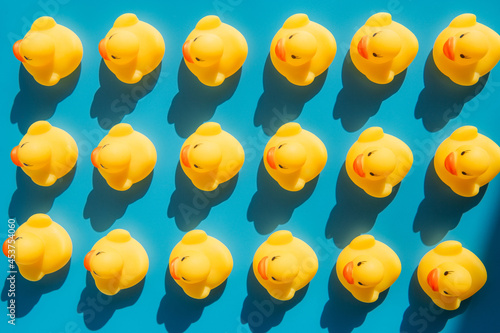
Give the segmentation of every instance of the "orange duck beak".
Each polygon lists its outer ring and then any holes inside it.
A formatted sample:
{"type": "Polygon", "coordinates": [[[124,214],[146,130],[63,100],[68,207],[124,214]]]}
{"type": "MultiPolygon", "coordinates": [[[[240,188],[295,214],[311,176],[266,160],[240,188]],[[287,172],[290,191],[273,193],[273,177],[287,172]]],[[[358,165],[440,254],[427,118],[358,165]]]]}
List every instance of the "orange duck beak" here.
{"type": "Polygon", "coordinates": [[[452,152],[446,157],[445,162],[445,167],[447,171],[456,176],[457,175],[456,166],[456,156],[454,152],[452,152]]]}
{"type": "Polygon", "coordinates": [[[17,146],[13,148],[10,155],[11,157],[12,162],[17,166],[20,167],[24,166],[23,165],[19,159],[18,153],[19,151],[19,146],[17,146]]]}
{"type": "Polygon", "coordinates": [[[92,165],[93,163],[94,167],[99,168],[100,166],[98,162],[98,156],[100,151],[102,147],[100,146],[96,148],[92,151],[91,157],[92,165]]]}
{"type": "Polygon", "coordinates": [[[277,57],[284,62],[286,62],[286,53],[284,45],[284,40],[283,38],[279,40],[278,41],[275,47],[275,52],[277,57]]]}
{"type": "Polygon", "coordinates": [[[368,50],[367,52],[368,36],[366,35],[363,37],[362,37],[357,46],[358,52],[363,58],[368,59],[368,50]]]}
{"type": "Polygon", "coordinates": [[[20,54],[20,45],[22,41],[23,40],[17,40],[13,46],[13,52],[15,56],[19,61],[24,62],[26,62],[25,61],[24,57],[20,54]]]}
{"type": "Polygon", "coordinates": [[[264,280],[268,280],[267,274],[266,270],[267,272],[266,266],[268,257],[267,256],[263,258],[262,258],[259,263],[258,266],[258,272],[260,275],[264,280]]]}
{"type": "Polygon", "coordinates": [[[186,167],[191,168],[189,161],[189,157],[188,156],[190,145],[187,145],[182,149],[181,154],[181,160],[182,164],[186,167]]]}
{"type": "Polygon", "coordinates": [[[194,63],[194,62],[190,54],[189,49],[192,42],[190,39],[183,44],[183,50],[182,48],[184,58],[187,62],[194,63]]]}
{"type": "Polygon", "coordinates": [[[353,168],[354,170],[359,176],[364,178],[365,177],[365,173],[363,170],[363,154],[361,154],[357,156],[353,164],[353,168]]]}
{"type": "Polygon", "coordinates": [[[353,263],[352,261],[347,264],[346,265],[343,270],[343,275],[346,280],[349,284],[354,284],[353,273],[353,263]]]}
{"type": "Polygon", "coordinates": [[[453,61],[455,60],[455,54],[454,56],[455,50],[455,46],[456,42],[455,37],[450,37],[446,42],[444,45],[443,50],[445,56],[449,59],[453,61]]]}
{"type": "Polygon", "coordinates": [[[105,45],[106,39],[107,38],[105,38],[101,40],[98,47],[99,48],[99,52],[102,58],[105,60],[109,61],[111,59],[108,56],[105,45]]]}
{"type": "Polygon", "coordinates": [[[434,269],[428,274],[427,281],[427,282],[432,289],[433,291],[437,292],[439,291],[438,282],[438,276],[439,274],[438,269],[434,269]]]}
{"type": "Polygon", "coordinates": [[[171,276],[176,280],[180,280],[181,279],[177,276],[175,266],[176,261],[180,258],[177,257],[175,258],[174,258],[170,264],[169,268],[171,276]]]}
{"type": "Polygon", "coordinates": [[[269,165],[272,169],[276,169],[275,155],[275,151],[276,149],[277,148],[273,147],[269,149],[266,156],[267,161],[269,165]]]}
{"type": "Polygon", "coordinates": [[[84,267],[88,270],[86,271],[91,271],[90,262],[91,257],[94,255],[95,251],[96,250],[91,250],[93,251],[88,252],[84,259],[84,267]]]}

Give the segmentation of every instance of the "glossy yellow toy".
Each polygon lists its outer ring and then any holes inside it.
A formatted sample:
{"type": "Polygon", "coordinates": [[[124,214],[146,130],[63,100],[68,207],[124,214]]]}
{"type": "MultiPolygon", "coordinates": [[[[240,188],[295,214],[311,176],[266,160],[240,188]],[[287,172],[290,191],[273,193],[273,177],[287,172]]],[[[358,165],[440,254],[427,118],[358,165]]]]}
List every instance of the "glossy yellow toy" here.
{"type": "Polygon", "coordinates": [[[213,122],[208,122],[200,126],[195,133],[188,137],[182,146],[180,156],[181,166],[183,170],[197,188],[206,191],[211,191],[216,189],[218,185],[231,179],[238,173],[244,162],[244,152],[240,143],[230,134],[222,130],[220,124],[213,122]]]}
{"type": "Polygon", "coordinates": [[[276,299],[284,301],[292,299],[297,291],[301,289],[309,283],[315,275],[318,269],[318,259],[311,247],[301,240],[293,236],[291,232],[283,230],[271,234],[267,240],[258,248],[254,256],[253,263],[253,270],[256,277],[260,284],[276,299]]]}
{"type": "Polygon", "coordinates": [[[331,64],[335,56],[337,48],[335,39],[331,33],[324,27],[314,22],[310,21],[306,14],[295,14],[288,18],[281,29],[277,33],[274,37],[271,44],[270,55],[271,60],[277,71],[287,78],[291,83],[301,86],[309,85],[314,79],[325,71],[331,64]]]}
{"type": "Polygon", "coordinates": [[[152,171],[156,163],[157,157],[156,151],[152,142],[144,135],[134,130],[129,124],[123,123],[114,126],[93,151],[91,157],[92,163],[96,167],[107,182],[109,186],[116,190],[122,191],[127,190],[134,184],[146,178],[152,171]]]}
{"type": "Polygon", "coordinates": [[[194,230],[187,233],[172,251],[169,260],[170,274],[178,285],[181,286],[185,293],[189,296],[196,299],[203,299],[207,297],[211,290],[219,286],[227,279],[231,272],[233,267],[233,260],[230,252],[226,246],[218,240],[208,235],[203,230],[194,230]]]}
{"type": "Polygon", "coordinates": [[[372,235],[361,235],[352,240],[350,244],[342,250],[337,260],[336,267],[337,275],[343,286],[357,299],[362,302],[369,303],[377,301],[380,293],[387,289],[396,281],[400,274],[401,270],[401,263],[396,253],[389,247],[383,243],[374,239],[372,235]]]}
{"type": "Polygon", "coordinates": [[[75,33],[69,29],[56,23],[52,17],[44,16],[35,20],[30,29],[23,39],[16,42],[13,47],[13,51],[16,58],[21,61],[26,69],[34,78],[39,83],[46,86],[52,86],[58,83],[60,79],[70,75],[80,64],[83,54],[83,49],[81,41],[75,33]]]}
{"type": "Polygon", "coordinates": [[[456,194],[466,197],[471,197],[478,194],[480,187],[490,182],[500,171],[500,147],[490,139],[483,135],[478,133],[477,128],[473,126],[463,126],[454,131],[451,136],[443,141],[437,150],[434,159],[434,164],[436,172],[440,179],[453,190],[456,194]]]}
{"type": "Polygon", "coordinates": [[[149,24],[139,20],[136,15],[128,13],[120,16],[116,19],[112,29],[108,32],[106,36],[99,44],[99,51],[107,66],[116,76],[119,80],[125,83],[131,84],[139,82],[143,76],[153,71],[160,63],[163,57],[165,50],[165,44],[162,35],[154,27],[149,24]]]}
{"type": "Polygon", "coordinates": [[[93,246],[91,251],[85,256],[84,263],[85,268],[90,272],[95,281],[97,288],[103,293],[107,295],[116,295],[120,290],[132,287],[139,283],[145,276],[149,267],[149,261],[147,253],[141,244],[131,236],[128,231],[121,229],[117,229],[110,232],[93,246]]]}
{"type": "Polygon", "coordinates": [[[183,46],[183,54],[186,65],[195,76],[204,84],[208,86],[218,86],[222,84],[226,78],[237,72],[242,66],[247,56],[248,48],[245,38],[238,30],[222,22],[218,16],[210,15],[201,19],[197,24],[195,28],[188,36],[183,46]]]}
{"type": "Polygon", "coordinates": [[[418,51],[418,41],[414,34],[408,29],[399,23],[392,21],[392,16],[388,13],[377,13],[370,17],[362,28],[358,30],[351,41],[350,54],[352,60],[356,68],[370,80],[378,84],[386,84],[391,82],[395,76],[405,70],[411,63],[415,57],[418,51]]]}
{"type": "Polygon", "coordinates": [[[428,253],[422,258],[418,267],[418,280],[420,285],[424,291],[433,301],[438,306],[446,310],[454,310],[459,308],[461,301],[470,297],[480,290],[485,283],[487,278],[487,273],[485,268],[479,258],[470,251],[462,247],[462,243],[455,241],[446,241],[441,243],[428,253]]]}
{"type": "Polygon", "coordinates": [[[325,165],[327,160],[327,152],[326,148],[321,140],[309,131],[303,130],[298,123],[287,123],[280,127],[274,136],[270,139],[265,148],[263,161],[266,169],[271,176],[285,189],[289,191],[298,191],[302,189],[307,182],[315,178],[321,172],[325,165]]]}
{"type": "Polygon", "coordinates": [[[462,14],[454,19],[447,28],[443,30],[437,38],[434,45],[433,52],[434,61],[439,70],[457,84],[465,86],[473,85],[478,82],[479,78],[492,70],[500,59],[500,36],[494,31],[483,24],[477,23],[475,14],[462,14]]]}
{"type": "Polygon", "coordinates": [[[385,134],[381,127],[371,127],[362,132],[358,139],[349,150],[346,159],[346,170],[348,175],[353,182],[371,196],[381,198],[390,195],[394,186],[401,182],[411,168],[413,161],[413,156],[409,147],[401,140],[391,135],[385,134]]]}
{"type": "Polygon", "coordinates": [[[57,271],[66,265],[70,259],[72,254],[72,242],[69,235],[64,228],[52,220],[48,215],[42,214],[34,214],[15,231],[14,239],[8,238],[3,245],[3,251],[6,256],[14,258],[20,273],[24,278],[30,281],[38,281],[46,275],[57,271]]]}
{"type": "Polygon", "coordinates": [[[26,134],[22,139],[19,145],[13,148],[11,152],[11,159],[15,165],[21,167],[24,172],[38,185],[43,186],[51,186],[60,178],[67,174],[75,165],[78,157],[78,149],[75,140],[66,132],[61,129],[54,127],[46,121],[37,121],[30,126],[26,134]]]}

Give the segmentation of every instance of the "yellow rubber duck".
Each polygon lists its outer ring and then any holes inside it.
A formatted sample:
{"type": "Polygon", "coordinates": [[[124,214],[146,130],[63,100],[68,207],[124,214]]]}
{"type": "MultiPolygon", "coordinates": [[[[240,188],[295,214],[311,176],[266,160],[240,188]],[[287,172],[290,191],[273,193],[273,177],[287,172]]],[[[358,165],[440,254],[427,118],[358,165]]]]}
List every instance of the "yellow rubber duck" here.
{"type": "Polygon", "coordinates": [[[399,23],[392,21],[392,16],[388,13],[383,12],[375,14],[368,19],[363,27],[358,30],[351,41],[350,51],[350,55],[355,67],[371,81],[378,84],[386,84],[392,82],[394,76],[404,71],[411,63],[414,59],[418,51],[418,41],[414,34],[408,29],[399,23]]]}
{"type": "Polygon", "coordinates": [[[153,171],[157,158],[156,150],[152,142],[145,135],[133,130],[131,125],[124,123],[120,123],[111,128],[108,134],[102,140],[92,153],[91,158],[93,164],[105,179],[110,187],[121,192],[127,190],[134,184],[144,179],[153,171]]]}
{"type": "Polygon", "coordinates": [[[478,194],[480,187],[490,182],[500,171],[500,148],[497,144],[487,137],[478,133],[477,128],[473,126],[463,126],[454,131],[449,138],[445,139],[438,148],[434,157],[434,162],[435,170],[440,179],[447,185],[457,194],[466,197],[471,197],[478,194]]]}
{"type": "Polygon", "coordinates": [[[23,39],[16,42],[13,47],[13,51],[16,58],[21,61],[26,69],[34,78],[39,83],[46,86],[52,86],[58,83],[60,79],[68,76],[78,67],[81,62],[83,54],[83,49],[81,41],[75,33],[69,29],[56,23],[52,17],[44,16],[35,20],[30,29],[23,39]]]}
{"type": "Polygon", "coordinates": [[[182,239],[174,248],[171,253],[169,260],[170,274],[178,285],[181,286],[185,293],[189,296],[196,299],[203,299],[207,297],[211,290],[219,286],[227,279],[231,272],[233,267],[233,260],[230,252],[226,246],[218,240],[208,235],[203,230],[192,230],[184,235],[182,239]]]}
{"type": "Polygon", "coordinates": [[[265,167],[269,174],[285,189],[289,191],[298,191],[302,189],[307,182],[315,178],[321,172],[325,165],[327,160],[327,151],[325,146],[321,140],[309,131],[303,130],[298,123],[288,123],[281,126],[273,137],[269,141],[266,145],[263,158],[265,167]]]}
{"type": "Polygon", "coordinates": [[[376,240],[372,235],[361,235],[352,240],[350,244],[342,250],[337,260],[336,267],[337,276],[344,287],[357,299],[362,302],[369,303],[377,301],[380,293],[387,289],[396,281],[400,274],[401,270],[401,263],[396,253],[389,247],[385,244],[376,240]]]}
{"type": "Polygon", "coordinates": [[[431,298],[436,305],[446,310],[454,310],[459,308],[461,301],[470,297],[480,290],[487,280],[487,272],[482,262],[475,254],[463,247],[461,243],[457,241],[445,241],[436,246],[433,250],[429,251],[420,261],[417,272],[419,284],[427,295],[431,298]]]}
{"type": "Polygon", "coordinates": [[[163,57],[165,50],[165,44],[162,36],[159,31],[149,24],[139,20],[136,15],[128,13],[120,16],[116,19],[112,29],[108,32],[106,36],[99,44],[99,51],[107,66],[116,76],[119,80],[125,83],[131,84],[139,82],[143,76],[153,71],[160,63],[163,57]]]}
{"type": "Polygon", "coordinates": [[[288,18],[281,29],[277,32],[272,41],[270,51],[270,58],[277,71],[287,78],[290,82],[296,85],[303,86],[311,84],[315,78],[324,72],[331,64],[335,56],[337,48],[336,42],[332,33],[322,26],[314,22],[310,21],[306,14],[295,14],[288,18]]]}
{"type": "Polygon", "coordinates": [[[409,147],[401,140],[391,135],[384,133],[382,128],[378,127],[371,127],[362,132],[358,139],[349,150],[346,159],[346,170],[348,175],[353,182],[371,196],[381,198],[390,195],[394,186],[401,182],[411,168],[413,161],[413,156],[409,147]]]}
{"type": "Polygon", "coordinates": [[[240,170],[244,162],[244,150],[240,143],[230,134],[222,130],[220,124],[213,122],[209,122],[199,126],[195,133],[188,137],[182,146],[180,156],[181,166],[183,170],[197,188],[204,191],[212,191],[216,189],[218,185],[227,181],[234,177],[240,170]]]}
{"type": "Polygon", "coordinates": [[[107,295],[116,295],[120,290],[129,288],[134,286],[144,279],[149,267],[149,261],[147,253],[141,244],[131,236],[128,231],[121,229],[117,229],[110,232],[93,246],[91,251],[85,256],[84,263],[85,268],[90,272],[95,281],[97,288],[103,293],[107,295]]]}
{"type": "Polygon", "coordinates": [[[218,86],[222,84],[226,78],[237,72],[242,66],[246,59],[248,52],[248,48],[247,43],[243,35],[237,30],[231,26],[221,22],[220,18],[214,15],[210,15],[201,19],[197,24],[195,28],[188,36],[183,46],[183,54],[185,62],[190,71],[204,84],[208,86],[218,86]]]}
{"type": "Polygon", "coordinates": [[[3,252],[8,258],[13,257],[18,267],[20,274],[26,279],[30,281],[38,281],[46,275],[57,271],[66,265],[70,259],[72,254],[72,242],[70,237],[66,231],[62,226],[51,220],[50,216],[43,214],[36,214],[31,217],[17,229],[13,238],[8,238],[3,245],[3,252]]]}
{"type": "Polygon", "coordinates": [[[500,36],[494,31],[483,24],[477,23],[475,14],[462,14],[453,19],[449,26],[440,33],[435,42],[433,49],[433,55],[434,61],[439,70],[457,84],[465,86],[470,86],[476,84],[481,76],[485,75],[493,69],[500,59],[500,36]]]}
{"type": "Polygon", "coordinates": [[[78,148],[74,139],[66,132],[61,129],[54,127],[47,121],[37,121],[29,127],[27,133],[22,139],[18,146],[14,147],[11,152],[11,158],[14,164],[22,169],[32,180],[36,184],[42,186],[51,186],[60,178],[67,174],[75,165],[78,157],[78,148]]]}
{"type": "Polygon", "coordinates": [[[260,284],[268,291],[270,295],[279,300],[284,301],[292,299],[297,291],[306,286],[314,277],[318,269],[318,260],[316,255],[312,248],[303,241],[293,236],[290,231],[282,230],[273,233],[269,237],[257,250],[254,256],[253,263],[253,270],[256,277],[260,284]]]}

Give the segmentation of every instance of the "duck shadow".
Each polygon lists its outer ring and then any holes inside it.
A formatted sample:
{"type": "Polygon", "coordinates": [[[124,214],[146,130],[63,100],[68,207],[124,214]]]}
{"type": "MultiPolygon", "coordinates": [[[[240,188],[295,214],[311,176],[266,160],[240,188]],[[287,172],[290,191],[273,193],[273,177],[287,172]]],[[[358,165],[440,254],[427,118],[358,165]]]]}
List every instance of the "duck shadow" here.
{"type": "MultiPolygon", "coordinates": [[[[21,318],[29,314],[39,301],[42,296],[56,290],[60,289],[64,283],[67,277],[71,263],[71,259],[68,263],[59,270],[53,273],[45,275],[40,281],[27,281],[20,273],[14,274],[15,278],[14,282],[15,284],[15,316],[21,318]]],[[[8,302],[11,297],[9,297],[9,292],[11,281],[6,278],[1,294],[1,298],[2,302],[8,302]]]]}
{"type": "Polygon", "coordinates": [[[274,327],[278,326],[282,321],[287,311],[299,304],[305,296],[308,290],[309,284],[297,291],[292,299],[287,301],[283,301],[276,299],[270,295],[267,291],[258,281],[254,274],[252,265],[251,263],[247,277],[247,290],[248,294],[243,303],[241,315],[241,323],[248,326],[251,332],[258,333],[267,332],[274,327]]]}
{"type": "Polygon", "coordinates": [[[165,279],[165,285],[166,295],[162,298],[157,314],[157,323],[164,326],[167,331],[171,333],[181,333],[186,331],[190,325],[194,323],[200,319],[205,307],[206,307],[217,301],[222,295],[226,287],[227,280],[217,287],[211,290],[210,294],[204,299],[195,299],[188,296],[178,284],[174,280],[170,274],[169,268],[167,268],[165,279]]]}
{"type": "Polygon", "coordinates": [[[178,135],[183,138],[186,138],[193,133],[203,123],[212,118],[217,107],[232,97],[238,85],[241,75],[241,68],[234,74],[226,79],[221,85],[213,87],[204,85],[198,79],[188,68],[182,58],[178,72],[178,87],[179,91],[174,97],[171,103],[168,113],[167,120],[169,124],[173,124],[178,135]]]}
{"type": "MultiPolygon", "coordinates": [[[[400,328],[400,331],[406,333],[415,333],[426,332],[432,333],[441,332],[446,325],[447,321],[465,312],[470,302],[471,298],[462,301],[460,306],[457,310],[449,311],[441,308],[434,304],[430,297],[425,294],[418,281],[417,268],[414,272],[410,281],[408,295],[410,306],[405,310],[400,328]]],[[[469,332],[478,332],[476,328],[469,332]]]]}
{"type": "Polygon", "coordinates": [[[305,103],[314,97],[321,89],[325,82],[328,70],[316,77],[312,83],[306,86],[298,86],[293,84],[277,71],[271,61],[270,55],[268,55],[264,68],[263,79],[263,83],[264,91],[258,101],[254,117],[254,124],[256,127],[261,126],[266,135],[273,136],[281,126],[298,118],[303,110],[305,103]]]}
{"type": "Polygon", "coordinates": [[[396,185],[390,195],[384,198],[377,198],[371,196],[352,182],[347,173],[345,163],[344,163],[339,173],[336,186],[336,196],[337,202],[332,210],[328,219],[325,231],[325,235],[328,239],[332,238],[335,244],[339,248],[343,248],[349,244],[354,238],[372,229],[379,213],[383,211],[394,199],[399,189],[400,184],[396,185]]]}
{"type": "Polygon", "coordinates": [[[138,82],[134,84],[124,83],[117,78],[114,73],[109,70],[103,59],[101,59],[99,70],[99,77],[100,87],[96,92],[90,108],[90,114],[91,118],[97,118],[99,126],[104,129],[108,129],[121,122],[124,117],[134,111],[138,102],[154,89],[161,74],[162,62],[150,73],[146,75],[138,82]]]}
{"type": "Polygon", "coordinates": [[[86,286],[82,291],[77,307],[77,312],[82,313],[85,326],[90,330],[95,331],[103,327],[111,318],[116,310],[131,306],[135,304],[139,298],[143,290],[146,277],[133,287],[121,290],[116,295],[110,296],[104,294],[97,289],[95,282],[90,272],[86,272],[86,286]]]}
{"type": "Polygon", "coordinates": [[[343,62],[342,73],[342,81],[343,87],[337,96],[333,111],[333,117],[335,120],[340,119],[344,129],[349,132],[354,132],[360,129],[365,125],[369,118],[375,115],[381,107],[382,102],[396,93],[401,87],[404,81],[406,74],[406,69],[401,73],[395,76],[392,82],[385,84],[378,84],[371,81],[356,68],[352,61],[349,50],[343,62]]]}
{"type": "Polygon", "coordinates": [[[379,294],[378,300],[372,303],[365,303],[357,300],[341,283],[338,278],[336,271],[336,263],[329,277],[328,288],[329,299],[325,305],[320,320],[320,327],[327,328],[329,332],[344,333],[352,332],[355,328],[361,326],[365,320],[367,314],[379,306],[385,299],[388,293],[388,289],[379,294]]]}
{"type": "Polygon", "coordinates": [[[143,180],[135,184],[129,189],[125,191],[119,191],[115,190],[108,185],[106,181],[101,175],[98,170],[94,168],[92,179],[93,189],[89,194],[84,208],[83,215],[84,219],[90,219],[91,226],[95,231],[102,232],[110,228],[115,221],[123,216],[128,206],[141,198],[147,193],[152,181],[154,170],[143,180]]]}
{"type": "Polygon", "coordinates": [[[448,122],[458,116],[466,103],[480,93],[488,81],[489,73],[480,78],[478,82],[471,86],[463,86],[456,84],[452,81],[439,70],[435,64],[431,50],[427,58],[424,69],[424,88],[419,95],[415,109],[415,119],[421,119],[426,130],[430,132],[435,132],[440,130],[445,127],[448,122]]]}
{"type": "Polygon", "coordinates": [[[473,197],[463,197],[453,192],[437,175],[434,166],[434,159],[432,159],[427,169],[424,184],[424,193],[425,197],[419,205],[413,224],[413,231],[420,234],[423,243],[428,246],[434,245],[441,241],[449,231],[455,228],[458,224],[463,214],[479,204],[483,197],[487,189],[487,185],[482,186],[478,194],[473,197]]]}
{"type": "Polygon", "coordinates": [[[204,191],[195,187],[191,181],[185,174],[179,162],[178,163],[175,176],[175,185],[177,189],[172,193],[166,215],[170,218],[175,218],[175,222],[179,230],[186,232],[195,229],[208,215],[212,208],[227,200],[234,191],[237,183],[238,174],[228,181],[221,184],[213,191],[204,191]]]}
{"type": "Polygon", "coordinates": [[[19,71],[19,84],[20,90],[14,100],[11,110],[10,120],[12,124],[18,123],[19,131],[25,135],[30,125],[39,120],[45,120],[49,119],[54,115],[57,105],[71,94],[75,89],[80,77],[81,69],[81,64],[68,76],[62,79],[55,86],[45,86],[38,83],[21,63],[19,71]]]}
{"type": "Polygon", "coordinates": [[[66,175],[60,178],[51,186],[40,186],[34,183],[28,175],[26,175],[22,169],[18,167],[16,171],[16,179],[17,189],[12,195],[8,211],[10,218],[15,218],[19,225],[25,222],[31,215],[38,213],[47,213],[52,208],[55,198],[62,194],[70,185],[74,178],[77,166],[75,165],[66,175]]]}
{"type": "Polygon", "coordinates": [[[304,203],[312,194],[318,182],[319,176],[306,183],[302,190],[294,192],[283,189],[269,174],[265,168],[263,160],[261,160],[258,171],[257,178],[257,191],[252,198],[247,213],[247,220],[254,223],[255,228],[258,233],[262,235],[269,234],[275,230],[279,224],[283,224],[289,221],[295,209],[304,203]]]}

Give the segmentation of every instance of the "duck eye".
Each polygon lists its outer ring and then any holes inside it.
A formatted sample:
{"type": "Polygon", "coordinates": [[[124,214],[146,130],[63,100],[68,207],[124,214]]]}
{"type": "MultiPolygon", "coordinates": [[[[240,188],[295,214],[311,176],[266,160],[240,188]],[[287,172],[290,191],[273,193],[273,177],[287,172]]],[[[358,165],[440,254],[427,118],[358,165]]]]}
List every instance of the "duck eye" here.
{"type": "Polygon", "coordinates": [[[32,59],[25,56],[24,55],[25,60],[30,61],[28,60],[32,60],[32,59]]]}
{"type": "Polygon", "coordinates": [[[205,61],[201,59],[197,57],[196,56],[195,60],[200,62],[203,61],[205,61]]]}
{"type": "Polygon", "coordinates": [[[284,167],[283,167],[280,163],[279,166],[279,168],[283,169],[287,169],[284,167]]]}
{"type": "Polygon", "coordinates": [[[372,37],[374,37],[379,33],[377,32],[373,34],[372,37]]]}
{"type": "Polygon", "coordinates": [[[194,167],[200,169],[200,167],[198,165],[194,164],[194,167]]]}
{"type": "Polygon", "coordinates": [[[462,172],[463,175],[467,175],[467,173],[463,171],[462,172]]]}
{"type": "Polygon", "coordinates": [[[371,177],[372,176],[374,176],[376,175],[372,172],[370,172],[371,177]]]}
{"type": "Polygon", "coordinates": [[[20,236],[17,237],[13,240],[16,241],[20,239],[22,239],[22,237],[20,236]]]}
{"type": "Polygon", "coordinates": [[[108,169],[105,167],[104,167],[100,162],[100,166],[104,169],[108,169]]]}
{"type": "Polygon", "coordinates": [[[195,144],[197,145],[194,145],[193,149],[197,148],[199,145],[200,144],[195,144]]]}
{"type": "Polygon", "coordinates": [[[364,284],[360,282],[357,283],[362,286],[364,285],[364,284]]]}
{"type": "Polygon", "coordinates": [[[273,261],[279,257],[280,256],[273,256],[271,260],[272,261],[273,261]]]}
{"type": "Polygon", "coordinates": [[[185,256],[181,258],[181,261],[183,261],[188,257],[186,256],[185,256]]]}
{"type": "Polygon", "coordinates": [[[371,54],[375,57],[377,57],[379,56],[375,53],[371,54]]]}
{"type": "Polygon", "coordinates": [[[31,166],[28,164],[23,162],[22,164],[25,166],[31,166]]]}
{"type": "Polygon", "coordinates": [[[271,276],[272,280],[277,281],[277,279],[273,277],[272,278],[271,276]]]}
{"type": "Polygon", "coordinates": [[[446,275],[450,274],[450,271],[445,271],[444,274],[444,276],[448,276],[446,275]]]}
{"type": "Polygon", "coordinates": [[[114,59],[118,59],[116,56],[112,55],[111,54],[111,58],[114,59]]]}
{"type": "Polygon", "coordinates": [[[291,55],[292,60],[293,59],[297,59],[298,58],[294,55],[291,55]]]}
{"type": "Polygon", "coordinates": [[[448,295],[450,294],[446,291],[443,291],[444,294],[448,295]]]}
{"type": "Polygon", "coordinates": [[[278,149],[282,148],[283,144],[280,144],[278,147],[278,149]]]}
{"type": "Polygon", "coordinates": [[[368,153],[367,156],[371,156],[375,151],[372,151],[368,153]]]}
{"type": "Polygon", "coordinates": [[[95,272],[96,271],[91,271],[96,275],[98,276],[100,275],[95,272]]]}
{"type": "Polygon", "coordinates": [[[461,34],[459,38],[463,38],[465,34],[461,34]]]}
{"type": "Polygon", "coordinates": [[[180,277],[185,281],[187,281],[187,279],[183,277],[180,277]]]}

